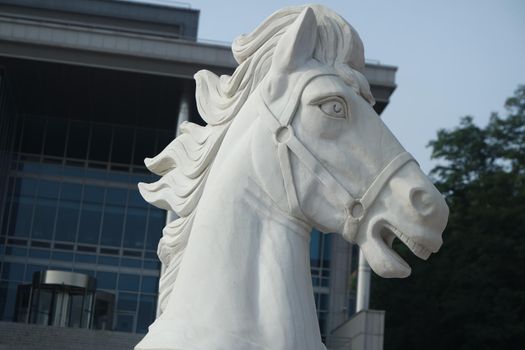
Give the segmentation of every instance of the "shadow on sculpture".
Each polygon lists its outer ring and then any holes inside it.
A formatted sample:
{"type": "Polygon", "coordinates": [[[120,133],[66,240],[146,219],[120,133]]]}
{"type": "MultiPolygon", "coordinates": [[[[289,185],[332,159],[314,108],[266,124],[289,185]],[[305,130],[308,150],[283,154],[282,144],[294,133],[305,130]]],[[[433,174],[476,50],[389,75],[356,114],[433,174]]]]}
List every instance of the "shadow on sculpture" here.
{"type": "Polygon", "coordinates": [[[145,161],[148,168],[162,178],[153,184],[138,184],[143,197],[157,207],[174,211],[181,217],[165,226],[158,252],[165,269],[160,281],[160,315],[135,349],[323,349],[315,309],[310,271],[309,236],[312,226],[324,232],[340,232],[345,239],[360,246],[373,270],[382,277],[407,277],[411,268],[390,248],[396,236],[421,258],[426,259],[442,245],[441,234],[446,224],[448,209],[442,197],[372,109],[374,101],[364,71],[363,45],[356,31],[337,14],[321,6],[311,5],[286,8],[275,13],[251,33],[237,38],[232,47],[238,67],[232,76],[217,76],[207,70],[196,73],[197,90],[196,96],[199,112],[208,125],[203,127],[190,123],[181,125],[181,134],[158,155],[145,161]]]}

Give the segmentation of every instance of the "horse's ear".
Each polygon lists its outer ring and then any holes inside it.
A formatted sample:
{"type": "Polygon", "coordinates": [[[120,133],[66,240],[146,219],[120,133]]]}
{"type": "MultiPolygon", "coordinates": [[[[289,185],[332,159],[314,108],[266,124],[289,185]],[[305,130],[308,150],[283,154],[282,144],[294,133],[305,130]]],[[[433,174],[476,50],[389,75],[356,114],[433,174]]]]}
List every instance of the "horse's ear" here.
{"type": "Polygon", "coordinates": [[[317,23],[314,12],[311,7],[306,7],[297,18],[290,26],[279,41],[274,52],[272,62],[272,68],[281,71],[292,71],[296,68],[301,66],[312,58],[316,43],[317,37],[317,23]]]}

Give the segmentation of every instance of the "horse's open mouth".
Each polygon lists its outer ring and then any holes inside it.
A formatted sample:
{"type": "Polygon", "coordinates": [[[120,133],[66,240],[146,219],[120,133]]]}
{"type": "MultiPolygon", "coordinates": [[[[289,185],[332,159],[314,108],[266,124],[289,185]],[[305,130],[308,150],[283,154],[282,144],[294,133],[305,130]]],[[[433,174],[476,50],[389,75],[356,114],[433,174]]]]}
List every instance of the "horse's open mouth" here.
{"type": "Polygon", "coordinates": [[[400,239],[416,256],[424,260],[428,259],[432,252],[426,248],[422,245],[417,243],[412,239],[392,225],[385,222],[382,227],[380,234],[385,243],[392,249],[393,242],[396,237],[400,239]]]}
{"type": "Polygon", "coordinates": [[[414,241],[414,240],[391,224],[385,221],[382,221],[377,223],[375,228],[380,245],[384,245],[382,251],[390,257],[392,258],[394,265],[397,265],[398,269],[405,271],[403,275],[409,276],[411,268],[392,247],[395,238],[397,238],[401,241],[418,257],[424,260],[428,259],[432,252],[421,244],[414,241]]]}

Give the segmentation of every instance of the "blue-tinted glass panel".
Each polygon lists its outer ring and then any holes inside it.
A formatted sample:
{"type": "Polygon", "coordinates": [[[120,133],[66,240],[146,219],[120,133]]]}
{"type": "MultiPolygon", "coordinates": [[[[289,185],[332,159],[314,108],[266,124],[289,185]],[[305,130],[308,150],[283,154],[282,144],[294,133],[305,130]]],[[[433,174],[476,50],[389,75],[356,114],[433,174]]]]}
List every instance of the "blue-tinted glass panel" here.
{"type": "Polygon", "coordinates": [[[118,206],[120,206],[124,207],[126,203],[127,190],[118,188],[108,188],[107,190],[106,199],[106,203],[118,206]]]}
{"type": "Polygon", "coordinates": [[[84,203],[81,214],[80,219],[78,242],[82,243],[86,243],[97,244],[98,242],[101,222],[102,214],[102,204],[84,203]]]}
{"type": "Polygon", "coordinates": [[[141,291],[147,293],[156,293],[158,289],[158,279],[157,277],[149,276],[143,276],[142,279],[142,284],[141,291]]]}
{"type": "Polygon", "coordinates": [[[104,245],[115,246],[119,246],[121,245],[123,225],[124,221],[124,210],[122,207],[114,206],[106,206],[104,213],[103,222],[102,232],[100,242],[104,245]]]}
{"type": "Polygon", "coordinates": [[[81,254],[77,253],[75,256],[75,260],[76,262],[85,263],[96,263],[96,257],[95,255],[87,254],[81,254]]]}
{"type": "Polygon", "coordinates": [[[165,212],[157,209],[150,210],[149,222],[147,232],[146,249],[156,249],[159,241],[162,235],[162,230],[165,225],[165,212]]]}
{"type": "Polygon", "coordinates": [[[311,265],[311,266],[316,267],[320,266],[320,262],[321,238],[321,233],[318,231],[314,229],[311,233],[310,253],[311,265]]]}
{"type": "Polygon", "coordinates": [[[35,207],[35,209],[32,230],[32,237],[36,239],[52,239],[56,213],[56,206],[57,202],[56,199],[42,198],[38,198],[35,207]]]}
{"type": "Polygon", "coordinates": [[[64,200],[60,202],[57,218],[57,222],[55,238],[56,240],[63,241],[74,242],[76,238],[77,228],[78,224],[79,210],[79,203],[77,202],[64,200]]]}
{"type": "Polygon", "coordinates": [[[114,257],[104,256],[99,256],[98,261],[99,264],[111,266],[118,266],[119,264],[119,259],[114,257]]]}
{"type": "Polygon", "coordinates": [[[120,292],[119,295],[117,306],[118,310],[127,311],[134,311],[136,310],[137,302],[137,296],[139,295],[132,293],[126,293],[120,292]]]}
{"type": "Polygon", "coordinates": [[[36,192],[37,184],[38,184],[37,180],[29,178],[19,178],[17,181],[17,185],[20,186],[20,194],[27,197],[32,198],[36,192]]]}
{"type": "Polygon", "coordinates": [[[155,311],[156,313],[155,306],[155,298],[152,296],[142,295],[140,299],[139,308],[137,318],[137,322],[136,333],[147,333],[149,325],[154,321],[155,317],[155,311]]]}
{"type": "Polygon", "coordinates": [[[7,235],[11,235],[19,237],[28,237],[30,232],[31,227],[31,223],[33,211],[33,199],[26,197],[22,197],[13,199],[13,204],[10,217],[10,227],[7,235]]]}
{"type": "Polygon", "coordinates": [[[329,285],[330,279],[328,278],[321,278],[321,280],[322,284],[321,282],[322,287],[329,287],[329,285]]]}
{"type": "Polygon", "coordinates": [[[319,309],[322,310],[328,310],[329,308],[329,295],[324,293],[320,295],[320,305],[319,309]]]}
{"type": "Polygon", "coordinates": [[[118,314],[117,317],[117,322],[116,329],[117,331],[126,332],[132,332],[133,328],[133,315],[123,314],[118,314]]]}
{"type": "Polygon", "coordinates": [[[62,183],[61,190],[61,194],[60,196],[61,200],[64,200],[76,202],[80,202],[81,198],[82,185],[78,184],[66,183],[62,183]]]}
{"type": "Polygon", "coordinates": [[[62,174],[62,167],[61,160],[52,160],[56,163],[52,163],[48,161],[47,163],[42,163],[40,166],[40,173],[46,175],[57,176],[61,176],[62,174]]]}
{"type": "Polygon", "coordinates": [[[99,271],[96,276],[97,280],[97,288],[106,289],[115,289],[116,287],[117,275],[116,273],[99,271]]]}
{"type": "Polygon", "coordinates": [[[83,163],[82,165],[72,166],[64,165],[62,168],[62,173],[64,177],[81,177],[81,178],[85,177],[85,171],[83,167],[83,163]]]}
{"type": "Polygon", "coordinates": [[[23,264],[6,262],[3,264],[2,275],[2,279],[13,281],[23,281],[25,264],[23,264]]]}
{"type": "Polygon", "coordinates": [[[160,270],[160,262],[158,261],[144,260],[143,263],[143,268],[146,269],[156,270],[160,270]]]}
{"type": "Polygon", "coordinates": [[[100,253],[102,254],[117,255],[117,256],[120,255],[120,250],[118,249],[113,248],[101,247],[100,249],[100,253]]]}
{"type": "Polygon", "coordinates": [[[141,266],[141,260],[137,259],[126,258],[122,258],[121,261],[121,266],[127,267],[131,267],[140,268],[141,266]]]}
{"type": "Polygon", "coordinates": [[[73,253],[57,251],[54,251],[52,254],[52,258],[53,260],[57,260],[71,262],[73,261],[73,253]]]}
{"type": "Polygon", "coordinates": [[[88,178],[94,179],[107,181],[107,174],[106,165],[102,165],[101,168],[97,169],[93,168],[89,168],[85,169],[85,176],[88,178]]]}
{"type": "MultiPolygon", "coordinates": [[[[129,181],[129,174],[126,172],[130,169],[124,166],[112,166],[112,170],[117,170],[119,171],[114,171],[108,172],[108,181],[124,183],[128,183],[129,181]]],[[[124,203],[117,203],[120,205],[124,205],[124,203]]]]}
{"type": "Polygon", "coordinates": [[[27,249],[25,248],[13,247],[10,246],[6,247],[6,255],[10,255],[14,256],[25,257],[27,254],[27,249]]]}
{"type": "Polygon", "coordinates": [[[323,263],[324,267],[329,267],[330,265],[331,253],[332,233],[328,234],[324,234],[324,241],[323,250],[324,248],[323,257],[323,263]]]}
{"type": "Polygon", "coordinates": [[[320,284],[320,278],[318,277],[312,277],[312,282],[313,286],[319,286],[320,284]]]}
{"type": "Polygon", "coordinates": [[[125,249],[127,250],[123,250],[123,254],[124,256],[133,257],[141,258],[142,256],[142,252],[138,250],[131,250],[125,249]]]}
{"type": "Polygon", "coordinates": [[[29,256],[34,258],[43,259],[49,259],[50,257],[50,252],[49,250],[37,249],[30,249],[29,252],[29,256]]]}
{"type": "Polygon", "coordinates": [[[2,281],[0,284],[0,318],[7,321],[14,321],[14,310],[16,303],[16,298],[17,286],[20,282],[6,282],[2,281]]]}
{"type": "Polygon", "coordinates": [[[124,237],[123,246],[129,248],[143,248],[146,234],[146,227],[147,211],[143,209],[139,209],[130,207],[127,212],[126,225],[124,237]]]}
{"type": "Polygon", "coordinates": [[[136,275],[126,274],[121,273],[119,276],[119,280],[118,285],[119,290],[130,291],[138,291],[139,287],[139,283],[140,277],[136,275]]]}
{"type": "Polygon", "coordinates": [[[25,160],[23,162],[18,165],[20,170],[21,170],[27,173],[40,173],[40,163],[33,162],[25,160]]]}
{"type": "Polygon", "coordinates": [[[144,255],[145,258],[154,259],[158,259],[158,256],[156,251],[146,251],[144,255]]]}
{"type": "Polygon", "coordinates": [[[54,181],[40,180],[38,186],[38,196],[41,198],[49,198],[54,199],[58,198],[58,195],[59,183],[54,181]]]}
{"type": "Polygon", "coordinates": [[[84,202],[95,203],[102,203],[104,200],[104,195],[105,189],[102,187],[86,185],[85,187],[84,185],[84,202]]]}
{"type": "MultiPolygon", "coordinates": [[[[128,199],[128,206],[133,207],[143,208],[147,208],[147,202],[143,199],[138,190],[129,190],[128,199]]],[[[138,183],[139,181],[135,182],[138,183]]]]}

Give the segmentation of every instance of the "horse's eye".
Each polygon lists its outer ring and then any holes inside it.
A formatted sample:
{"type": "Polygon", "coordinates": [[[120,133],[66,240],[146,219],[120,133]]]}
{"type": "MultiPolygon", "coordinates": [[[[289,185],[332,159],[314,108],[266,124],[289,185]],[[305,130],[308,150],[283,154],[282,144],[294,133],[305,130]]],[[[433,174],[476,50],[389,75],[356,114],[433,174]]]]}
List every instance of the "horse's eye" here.
{"type": "Polygon", "coordinates": [[[320,103],[319,104],[320,109],[329,116],[337,118],[346,118],[346,107],[342,101],[341,102],[339,98],[335,99],[326,100],[320,103]]]}

